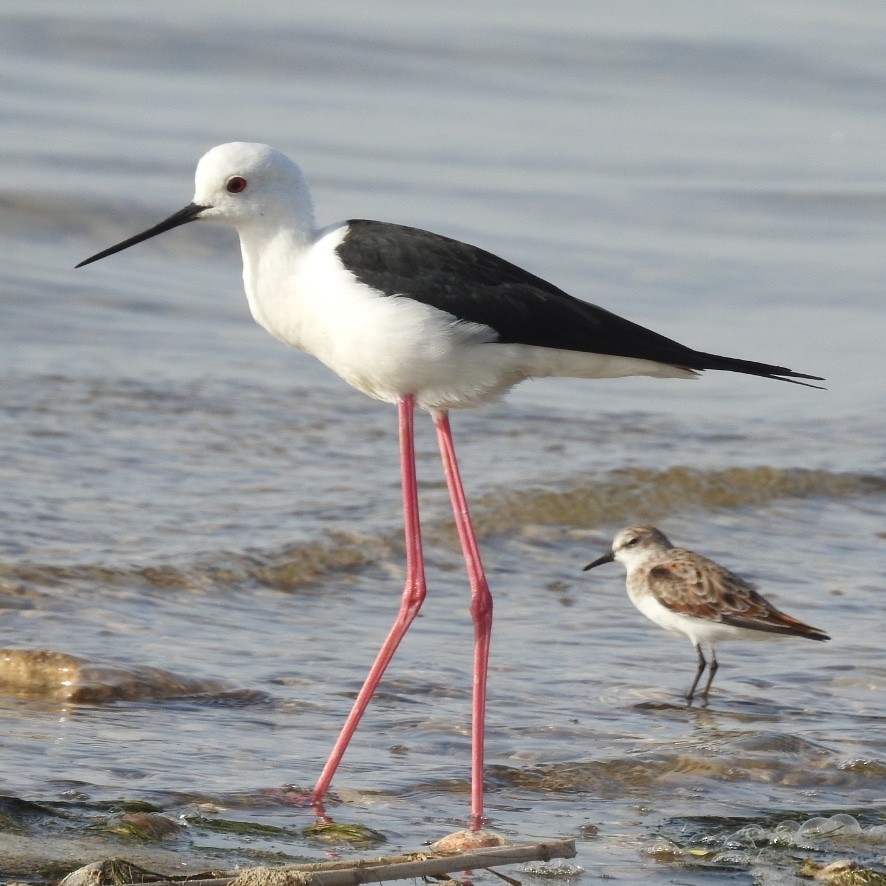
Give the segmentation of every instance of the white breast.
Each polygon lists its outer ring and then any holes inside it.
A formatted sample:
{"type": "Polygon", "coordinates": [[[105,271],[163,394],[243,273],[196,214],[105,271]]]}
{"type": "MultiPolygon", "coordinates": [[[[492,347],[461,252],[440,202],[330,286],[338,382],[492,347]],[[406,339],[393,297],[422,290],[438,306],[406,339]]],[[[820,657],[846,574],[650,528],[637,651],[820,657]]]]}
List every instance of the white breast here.
{"type": "Polygon", "coordinates": [[[335,251],[346,230],[342,225],[323,233],[309,248],[298,251],[288,247],[286,264],[273,261],[278,245],[264,241],[260,255],[244,247],[244,282],[253,318],[275,337],[316,357],[355,388],[376,399],[393,402],[412,392],[420,406],[442,408],[472,405],[504,391],[523,376],[502,371],[499,359],[476,345],[494,340],[494,332],[481,324],[459,323],[451,315],[408,298],[380,295],[343,268],[335,251]]]}

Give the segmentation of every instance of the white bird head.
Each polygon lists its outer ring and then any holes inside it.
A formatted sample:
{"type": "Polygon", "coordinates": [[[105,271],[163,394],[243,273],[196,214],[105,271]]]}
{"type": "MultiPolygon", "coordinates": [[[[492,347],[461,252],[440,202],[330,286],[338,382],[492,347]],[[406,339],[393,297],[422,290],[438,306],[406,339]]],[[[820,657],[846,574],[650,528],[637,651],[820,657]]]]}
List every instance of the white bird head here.
{"type": "Polygon", "coordinates": [[[203,156],[198,163],[195,175],[195,191],[193,203],[202,207],[199,217],[229,222],[236,226],[261,218],[284,218],[295,215],[300,224],[312,224],[311,200],[301,169],[285,155],[270,146],[254,143],[234,142],[214,147],[203,156]]]}
{"type": "Polygon", "coordinates": [[[651,554],[668,550],[674,547],[664,534],[655,527],[644,525],[637,525],[620,530],[615,537],[610,551],[586,566],[583,571],[614,561],[621,562],[629,571],[634,564],[645,561],[651,554]]]}
{"type": "Polygon", "coordinates": [[[308,232],[313,228],[313,211],[309,192],[300,168],[286,156],[270,146],[255,143],[233,142],[214,147],[199,160],[195,175],[195,190],[193,202],[158,224],[94,255],[77,265],[81,267],[186,223],[198,220],[214,220],[227,222],[241,230],[252,225],[287,227],[308,232]]]}

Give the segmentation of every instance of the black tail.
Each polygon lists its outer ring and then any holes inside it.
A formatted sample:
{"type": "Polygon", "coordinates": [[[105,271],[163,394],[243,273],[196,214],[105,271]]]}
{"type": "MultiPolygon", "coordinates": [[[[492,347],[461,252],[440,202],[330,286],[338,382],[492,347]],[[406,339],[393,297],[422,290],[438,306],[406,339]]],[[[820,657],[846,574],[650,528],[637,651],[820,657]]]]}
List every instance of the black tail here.
{"type": "Polygon", "coordinates": [[[686,364],[686,368],[697,370],[715,369],[748,374],[788,382],[822,390],[822,386],[808,383],[811,381],[824,381],[821,377],[796,372],[787,368],[735,358],[725,357],[718,355],[702,352],[694,352],[693,356],[698,360],[686,364]]]}

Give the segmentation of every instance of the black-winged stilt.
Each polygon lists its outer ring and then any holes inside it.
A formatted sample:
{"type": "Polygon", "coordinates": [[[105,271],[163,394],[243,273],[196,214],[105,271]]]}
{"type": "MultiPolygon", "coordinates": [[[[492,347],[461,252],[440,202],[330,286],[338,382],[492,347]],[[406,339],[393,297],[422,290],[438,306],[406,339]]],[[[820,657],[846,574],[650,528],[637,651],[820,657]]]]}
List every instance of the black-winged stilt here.
{"type": "Polygon", "coordinates": [[[705,369],[719,369],[790,381],[821,379],[784,368],[696,351],[566,293],[538,277],[482,249],[426,231],[377,221],[353,220],[316,228],[308,189],[299,167],[278,151],[262,144],[234,143],[213,147],[197,164],[193,202],[164,221],[79,263],[85,265],[195,219],[233,224],[240,236],[245,289],[253,318],[274,336],[315,356],[367,396],[398,405],[406,543],[406,585],[398,615],[362,687],[311,796],[317,805],[327,790],[352,735],[397,646],[417,614],[426,593],[418,511],[413,436],[413,414],[416,404],[432,413],[470,584],[475,636],[472,717],[472,778],[471,828],[478,829],[483,817],[484,720],[492,603],[457,466],[448,416],[449,409],[475,406],[499,397],[515,384],[532,377],[559,376],[603,378],[637,375],[688,378],[705,369]]]}

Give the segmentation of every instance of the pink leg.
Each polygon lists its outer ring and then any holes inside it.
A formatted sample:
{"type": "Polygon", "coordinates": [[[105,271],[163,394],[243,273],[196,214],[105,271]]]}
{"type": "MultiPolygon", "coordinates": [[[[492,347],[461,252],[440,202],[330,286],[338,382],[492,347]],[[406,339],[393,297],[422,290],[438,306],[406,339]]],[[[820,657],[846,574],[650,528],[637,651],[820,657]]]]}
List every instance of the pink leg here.
{"type": "Polygon", "coordinates": [[[397,617],[374,662],[347,718],[311,796],[312,802],[317,806],[327,791],[338,766],[366,708],[397,648],[418,613],[426,595],[426,588],[419,518],[413,427],[414,399],[410,394],[398,403],[402,485],[406,550],[406,583],[397,617]]]}
{"type": "Polygon", "coordinates": [[[457,529],[466,563],[471,589],[471,614],[474,622],[475,638],[472,714],[472,783],[470,828],[477,831],[483,823],[483,793],[486,687],[492,623],[493,603],[483,568],[476,538],[471,521],[466,498],[459,472],[447,412],[442,412],[435,415],[437,435],[457,529]]]}

